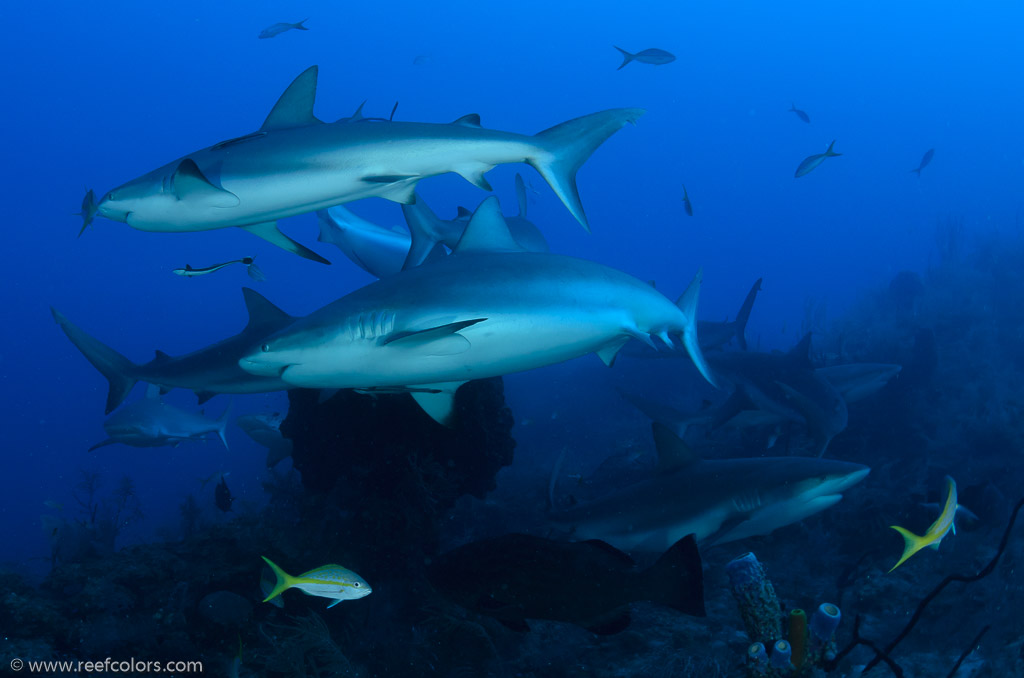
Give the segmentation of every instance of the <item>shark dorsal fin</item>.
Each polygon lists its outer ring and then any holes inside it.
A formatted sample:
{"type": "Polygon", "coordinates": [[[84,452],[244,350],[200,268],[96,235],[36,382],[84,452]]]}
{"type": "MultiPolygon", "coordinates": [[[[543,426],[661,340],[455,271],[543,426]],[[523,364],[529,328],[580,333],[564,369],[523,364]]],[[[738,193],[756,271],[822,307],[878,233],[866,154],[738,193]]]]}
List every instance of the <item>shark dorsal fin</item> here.
{"type": "Polygon", "coordinates": [[[812,364],[810,358],[811,334],[809,331],[794,348],[789,351],[788,355],[794,363],[802,367],[811,368],[812,364]]]}
{"type": "Polygon", "coordinates": [[[602,551],[616,560],[619,565],[626,568],[630,568],[635,566],[635,562],[629,555],[606,542],[598,539],[591,539],[583,542],[596,548],[602,551]]]}
{"type": "Polygon", "coordinates": [[[458,206],[457,210],[456,219],[467,219],[472,217],[472,211],[467,208],[463,206],[458,206]]]}
{"type": "Polygon", "coordinates": [[[155,350],[155,355],[152,363],[161,363],[166,362],[171,360],[171,358],[168,354],[164,352],[159,350],[155,350]]]}
{"type": "Polygon", "coordinates": [[[519,212],[518,216],[525,219],[527,216],[527,197],[525,183],[521,175],[517,173],[515,177],[515,189],[519,208],[519,212]]]}
{"type": "Polygon", "coordinates": [[[318,66],[314,65],[305,70],[294,80],[282,94],[261,126],[260,131],[266,131],[293,128],[315,124],[321,122],[313,115],[318,73],[318,66]]]}
{"type": "Polygon", "coordinates": [[[258,292],[249,288],[243,288],[243,295],[249,318],[247,328],[259,327],[274,324],[284,325],[291,317],[273,304],[258,292]]]}
{"type": "Polygon", "coordinates": [[[210,182],[191,158],[186,158],[179,163],[171,179],[171,188],[173,193],[178,199],[195,201],[212,207],[225,208],[234,207],[240,204],[239,198],[234,194],[210,182]]]}
{"type": "Polygon", "coordinates": [[[664,471],[692,465],[699,462],[699,458],[685,442],[677,436],[666,426],[658,422],[652,422],[652,431],[658,455],[658,465],[660,470],[664,471]]]}
{"type": "Polygon", "coordinates": [[[460,117],[451,123],[453,125],[457,125],[466,127],[479,128],[481,127],[481,120],[479,114],[472,113],[460,117]]]}
{"type": "Polygon", "coordinates": [[[512,236],[501,212],[499,201],[494,195],[484,200],[473,215],[466,227],[457,245],[453,250],[453,254],[462,254],[468,252],[519,252],[523,250],[512,236]]]}
{"type": "Polygon", "coordinates": [[[362,112],[364,107],[366,103],[365,99],[357,108],[349,119],[350,122],[356,122],[365,119],[365,117],[362,112]]]}

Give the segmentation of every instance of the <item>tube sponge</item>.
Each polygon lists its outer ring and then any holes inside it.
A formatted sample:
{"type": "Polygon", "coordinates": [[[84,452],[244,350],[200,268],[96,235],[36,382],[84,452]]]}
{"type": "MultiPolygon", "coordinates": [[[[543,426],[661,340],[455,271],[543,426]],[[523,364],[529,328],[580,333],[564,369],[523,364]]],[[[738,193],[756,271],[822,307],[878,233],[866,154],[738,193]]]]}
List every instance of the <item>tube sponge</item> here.
{"type": "Polygon", "coordinates": [[[789,642],[785,640],[779,640],[773,646],[772,652],[770,656],[770,664],[773,669],[780,670],[790,670],[793,668],[791,660],[792,649],[789,642]]]}
{"type": "Polygon", "coordinates": [[[736,601],[743,619],[746,631],[751,641],[764,643],[768,647],[783,636],[779,603],[773,587],[765,572],[763,567],[752,553],[747,553],[729,562],[726,567],[732,593],[736,601]]]}
{"type": "Polygon", "coordinates": [[[810,629],[812,634],[816,640],[822,643],[826,643],[831,640],[841,620],[841,611],[836,605],[828,603],[822,603],[815,612],[810,623],[810,629]]]}
{"type": "Polygon", "coordinates": [[[758,669],[763,669],[767,667],[769,662],[767,651],[763,643],[758,642],[750,645],[747,654],[747,661],[758,669]]]}
{"type": "Polygon", "coordinates": [[[790,612],[788,637],[792,652],[791,660],[794,667],[798,670],[802,667],[806,659],[807,645],[807,618],[805,612],[801,609],[795,609],[790,612]]]}

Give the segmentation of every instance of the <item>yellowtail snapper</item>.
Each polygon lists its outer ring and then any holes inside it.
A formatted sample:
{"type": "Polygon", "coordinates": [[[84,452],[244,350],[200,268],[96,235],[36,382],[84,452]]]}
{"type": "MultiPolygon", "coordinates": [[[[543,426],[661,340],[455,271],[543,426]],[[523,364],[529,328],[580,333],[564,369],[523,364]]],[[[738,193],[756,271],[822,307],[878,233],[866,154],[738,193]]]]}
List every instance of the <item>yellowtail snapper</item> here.
{"type": "MultiPolygon", "coordinates": [[[[918,167],[909,171],[916,173],[920,177],[922,169],[926,167],[931,161],[933,157],[934,153],[934,147],[925,152],[922,158],[918,167]]],[[[85,208],[83,205],[83,211],[85,208]]]]}
{"type": "Polygon", "coordinates": [[[692,204],[689,198],[688,193],[684,183],[683,187],[684,191],[684,195],[682,199],[684,204],[684,208],[688,216],[693,216],[693,211],[692,204]]]}
{"type": "Polygon", "coordinates": [[[676,58],[674,55],[664,50],[653,48],[643,50],[637,53],[631,53],[614,45],[614,47],[623,54],[623,61],[617,70],[620,70],[633,61],[653,65],[663,65],[673,62],[676,58]]]}
{"type": "Polygon", "coordinates": [[[810,118],[806,112],[795,107],[795,103],[791,103],[791,107],[788,111],[795,113],[799,119],[806,123],[810,124],[810,118]]]}
{"type": "Polygon", "coordinates": [[[826,159],[830,157],[836,157],[842,155],[833,151],[835,140],[833,140],[824,154],[817,154],[809,156],[802,161],[795,172],[795,178],[801,177],[807,174],[819,166],[826,159]]]}
{"type": "Polygon", "coordinates": [[[371,593],[372,589],[367,582],[354,572],[336,564],[330,564],[319,567],[297,576],[291,576],[266,557],[261,558],[270,566],[277,578],[276,585],[263,602],[269,602],[288,589],[295,588],[308,595],[323,597],[335,600],[328,607],[329,609],[344,600],[352,600],[364,597],[371,593]]]}

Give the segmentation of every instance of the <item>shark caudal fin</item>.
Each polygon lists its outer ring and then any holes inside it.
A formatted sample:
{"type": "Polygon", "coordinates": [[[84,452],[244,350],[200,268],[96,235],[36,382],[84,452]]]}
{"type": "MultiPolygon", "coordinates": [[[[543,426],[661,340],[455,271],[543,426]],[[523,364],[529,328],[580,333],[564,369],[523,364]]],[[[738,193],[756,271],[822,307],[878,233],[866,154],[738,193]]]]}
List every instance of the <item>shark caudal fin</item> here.
{"type": "Polygon", "coordinates": [[[613,47],[621,53],[623,57],[623,61],[617,69],[617,70],[621,70],[623,68],[636,58],[637,56],[623,49],[613,45],[613,47]]]}
{"type": "Polygon", "coordinates": [[[81,211],[76,214],[82,217],[83,223],[79,233],[79,238],[92,222],[98,211],[98,205],[95,200],[95,195],[93,190],[89,189],[83,199],[81,206],[81,211]]]}
{"type": "Polygon", "coordinates": [[[920,550],[930,545],[930,540],[925,536],[919,536],[900,526],[894,525],[890,527],[898,532],[904,538],[904,551],[901,557],[893,567],[887,572],[892,572],[920,550]]]}
{"type": "Polygon", "coordinates": [[[109,389],[104,413],[109,414],[120,405],[137,382],[134,372],[139,367],[114,350],[91,336],[72,323],[58,311],[51,307],[51,312],[55,320],[69,339],[87,359],[109,382],[109,389]]]}
{"type": "Polygon", "coordinates": [[[295,584],[295,578],[286,573],[277,565],[265,556],[260,557],[269,565],[276,577],[276,583],[274,587],[262,602],[268,602],[280,595],[286,590],[295,584]]]}
{"type": "Polygon", "coordinates": [[[537,145],[534,154],[526,159],[543,177],[581,225],[590,230],[578,192],[576,181],[577,171],[601,144],[627,123],[634,123],[646,111],[636,108],[626,109],[613,109],[591,114],[565,122],[536,134],[533,138],[537,145]]]}
{"type": "Polygon", "coordinates": [[[699,344],[696,325],[696,314],[700,288],[702,281],[702,270],[699,270],[688,287],[675,303],[685,317],[685,323],[682,329],[682,341],[691,359],[703,377],[712,385],[717,387],[717,383],[704,357],[699,344]]]}
{"type": "Polygon", "coordinates": [[[742,350],[747,350],[747,344],[745,336],[746,326],[754,303],[757,295],[761,288],[762,278],[758,278],[754,283],[740,308],[734,321],[735,335],[738,344],[742,350]]]}
{"type": "Polygon", "coordinates": [[[441,219],[430,209],[421,196],[415,195],[413,202],[401,206],[411,237],[410,248],[401,270],[413,268],[423,263],[439,243],[456,243],[461,235],[461,223],[453,229],[451,223],[441,219]]]}
{"type": "Polygon", "coordinates": [[[697,546],[695,535],[690,534],[678,541],[661,556],[652,567],[642,574],[645,592],[643,599],[665,604],[685,614],[702,617],[706,616],[704,598],[702,562],[697,546]]]}

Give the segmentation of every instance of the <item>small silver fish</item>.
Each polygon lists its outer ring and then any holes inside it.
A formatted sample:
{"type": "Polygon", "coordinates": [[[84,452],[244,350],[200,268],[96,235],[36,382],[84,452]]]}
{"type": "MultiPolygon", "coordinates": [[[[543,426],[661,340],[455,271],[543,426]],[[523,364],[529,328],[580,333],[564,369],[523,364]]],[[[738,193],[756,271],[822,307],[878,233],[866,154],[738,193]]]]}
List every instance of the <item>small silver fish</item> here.
{"type": "Polygon", "coordinates": [[[922,169],[928,165],[931,161],[934,155],[934,149],[928,149],[923,156],[918,167],[910,171],[916,173],[920,177],[922,169]]]}
{"type": "Polygon", "coordinates": [[[807,113],[802,110],[795,108],[795,103],[791,103],[791,109],[788,110],[794,113],[804,122],[810,124],[810,119],[807,113]]]}
{"type": "Polygon", "coordinates": [[[272,38],[282,33],[293,29],[306,31],[310,30],[303,25],[308,18],[296,23],[276,23],[264,29],[258,36],[259,39],[267,39],[272,38]]]}
{"type": "Polygon", "coordinates": [[[623,61],[617,70],[620,70],[631,62],[634,61],[651,65],[662,65],[670,63],[676,59],[675,55],[663,50],[655,48],[646,49],[636,53],[631,53],[616,46],[613,47],[623,54],[623,61]]]}
{"type": "Polygon", "coordinates": [[[248,275],[253,279],[259,282],[265,281],[266,277],[262,271],[254,262],[254,257],[246,257],[238,260],[234,260],[202,268],[193,268],[188,264],[183,268],[178,268],[171,270],[175,274],[184,277],[197,277],[213,273],[233,264],[239,263],[246,266],[248,275]]]}
{"type": "Polygon", "coordinates": [[[689,198],[687,190],[684,183],[683,187],[684,189],[684,195],[682,199],[684,204],[684,208],[688,216],[693,216],[693,210],[691,202],[689,198]]]}
{"type": "Polygon", "coordinates": [[[834,139],[824,154],[817,154],[809,156],[802,161],[795,172],[795,177],[798,178],[807,174],[819,166],[826,158],[840,156],[841,154],[833,152],[835,141],[834,139]]]}

